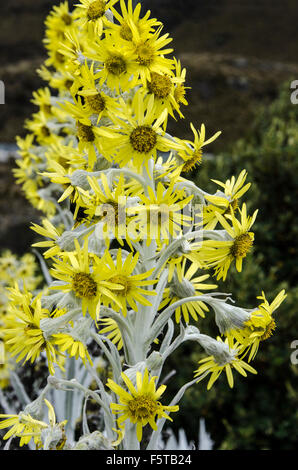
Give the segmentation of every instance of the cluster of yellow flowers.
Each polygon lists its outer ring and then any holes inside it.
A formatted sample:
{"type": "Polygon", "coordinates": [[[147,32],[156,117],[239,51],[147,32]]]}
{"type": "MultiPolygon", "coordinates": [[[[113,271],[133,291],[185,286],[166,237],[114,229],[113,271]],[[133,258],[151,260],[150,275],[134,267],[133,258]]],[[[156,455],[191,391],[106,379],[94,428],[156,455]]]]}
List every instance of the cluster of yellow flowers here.
{"type": "MultiPolygon", "coordinates": [[[[193,384],[210,374],[208,389],[224,370],[232,388],[234,369],[245,377],[247,371],[257,373],[249,363],[256,355],[260,342],[270,336],[275,327],[273,313],[286,296],[283,290],[270,305],[262,292],[260,305],[251,310],[236,307],[214,292],[218,285],[204,282],[212,275],[218,280],[225,280],[232,264],[241,273],[243,261],[254,243],[253,225],[258,211],[250,217],[240,200],[250,187],[245,169],[225,182],[213,181],[221,188],[211,196],[186,178],[185,174],[203,162],[203,146],[213,142],[221,133],[206,138],[204,123],[197,129],[191,123],[192,141],[167,134],[168,119],[183,119],[183,106],[187,105],[186,71],[172,54],[169,35],[163,33],[163,25],[148,12],[142,17],[140,3],[133,7],[132,0],[81,0],[71,12],[66,2],[54,7],[47,19],[45,45],[49,56],[38,72],[49,85],[33,94],[33,102],[40,108],[26,123],[28,133],[25,139],[18,138],[20,157],[15,175],[30,202],[45,214],[42,225],[33,224],[32,229],[44,239],[33,245],[44,249],[44,264],[48,266],[49,285],[44,292],[32,296],[32,286],[28,284],[22,289],[17,285],[10,289],[9,311],[2,334],[6,349],[19,360],[34,362],[40,355],[46,353],[50,375],[55,376],[57,365],[63,370],[67,356],[82,361],[88,369],[94,364],[87,344],[94,340],[112,364],[113,376],[101,390],[101,400],[109,388],[116,402],[110,405],[111,415],[120,414],[113,429],[121,437],[112,445],[136,445],[126,440],[129,431],[123,424],[129,420],[135,427],[138,441],[142,440],[143,427],[149,423],[156,434],[163,428],[157,424],[169,418],[168,413],[178,410],[177,400],[165,407],[159,400],[166,386],[156,387],[166,357],[185,339],[197,341],[208,354],[195,372],[193,384]],[[213,308],[220,335],[215,340],[201,333],[195,326],[208,310],[213,308]],[[128,367],[123,372],[115,358],[120,350],[128,367]],[[173,316],[183,332],[173,341],[173,316]]],[[[5,437],[34,435],[46,425],[27,422],[22,414],[18,425],[14,417],[3,422],[0,427],[16,426],[5,437]]]]}
{"type": "Polygon", "coordinates": [[[20,285],[26,285],[29,290],[36,292],[38,287],[42,281],[42,276],[38,274],[39,268],[34,256],[30,253],[27,253],[19,258],[9,250],[5,250],[0,257],[0,388],[6,388],[10,382],[10,373],[15,367],[15,362],[9,353],[6,342],[4,344],[4,330],[7,326],[11,313],[9,305],[9,289],[13,288],[17,279],[20,285]]]}

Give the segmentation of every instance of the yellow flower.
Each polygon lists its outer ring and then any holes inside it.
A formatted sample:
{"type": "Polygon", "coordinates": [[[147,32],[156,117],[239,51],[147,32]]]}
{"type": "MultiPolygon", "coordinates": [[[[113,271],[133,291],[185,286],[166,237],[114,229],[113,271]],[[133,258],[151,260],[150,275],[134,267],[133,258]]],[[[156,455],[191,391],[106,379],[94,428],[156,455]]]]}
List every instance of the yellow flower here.
{"type": "Polygon", "coordinates": [[[53,339],[53,343],[57,345],[60,351],[63,352],[67,351],[70,357],[75,357],[76,361],[80,357],[85,365],[87,358],[91,366],[93,365],[88,350],[86,346],[83,342],[78,339],[76,339],[70,334],[61,333],[57,333],[52,335],[53,339]]]}
{"type": "Polygon", "coordinates": [[[81,197],[81,205],[86,215],[82,220],[87,223],[95,223],[102,222],[102,235],[108,244],[111,238],[116,238],[121,245],[125,245],[123,239],[126,239],[127,243],[131,246],[126,227],[131,219],[127,215],[127,198],[125,188],[125,184],[123,174],[119,177],[118,181],[114,181],[111,188],[106,175],[102,173],[99,182],[96,177],[88,177],[88,181],[91,188],[92,192],[87,191],[80,189],[81,197]]]}
{"type": "Polygon", "coordinates": [[[58,204],[63,201],[69,197],[71,203],[75,204],[74,219],[76,219],[80,206],[80,194],[79,187],[75,184],[73,182],[71,177],[75,170],[71,169],[65,169],[61,164],[54,160],[49,160],[48,165],[48,169],[51,170],[42,174],[47,177],[54,183],[61,184],[63,192],[58,200],[58,204]]]}
{"type": "Polygon", "coordinates": [[[35,419],[29,414],[21,411],[18,415],[10,414],[0,414],[0,418],[4,420],[0,424],[0,429],[11,428],[4,436],[3,439],[6,440],[12,437],[20,437],[20,447],[29,443],[33,437],[36,446],[36,450],[40,449],[43,445],[41,437],[41,432],[49,428],[55,428],[60,430],[62,436],[59,442],[55,444],[55,450],[60,450],[65,446],[66,438],[64,431],[64,427],[67,422],[66,420],[56,424],[56,418],[53,406],[51,404],[46,398],[44,400],[48,409],[48,415],[49,425],[45,422],[35,419]]]}
{"type": "Polygon", "coordinates": [[[4,420],[0,424],[0,429],[4,429],[10,427],[11,429],[4,435],[3,439],[6,440],[12,437],[19,437],[20,439],[19,446],[21,447],[27,444],[31,441],[32,437],[37,447],[41,447],[41,440],[40,436],[42,430],[47,428],[49,426],[47,424],[41,421],[34,419],[28,414],[22,412],[18,415],[10,414],[0,414],[0,418],[4,420]]]}
{"type": "Polygon", "coordinates": [[[146,306],[151,306],[151,304],[145,296],[155,295],[155,292],[149,291],[145,287],[155,284],[157,281],[148,279],[152,273],[153,269],[139,274],[133,274],[138,262],[139,257],[139,253],[134,254],[130,253],[123,262],[122,250],[119,248],[117,252],[116,263],[107,249],[102,259],[104,263],[103,270],[103,275],[105,279],[111,283],[122,286],[122,290],[118,290],[115,294],[117,295],[117,305],[112,298],[104,295],[102,300],[105,305],[111,305],[117,311],[121,310],[123,315],[127,316],[127,303],[136,312],[139,310],[136,302],[146,306]]]}
{"type": "Polygon", "coordinates": [[[40,112],[34,114],[31,119],[28,119],[25,124],[25,127],[34,134],[37,140],[40,145],[48,145],[52,143],[56,143],[58,139],[57,135],[52,131],[50,124],[49,119],[43,111],[38,111],[40,112]]]}
{"type": "Polygon", "coordinates": [[[90,169],[92,170],[96,161],[97,157],[96,152],[101,150],[100,134],[98,134],[98,130],[97,126],[93,124],[91,119],[90,110],[84,105],[80,96],[77,98],[73,98],[74,103],[65,100],[61,106],[64,111],[69,113],[76,121],[76,136],[78,140],[78,147],[79,151],[88,155],[88,160],[90,169]]]}
{"type": "Polygon", "coordinates": [[[255,358],[261,342],[271,337],[276,327],[275,319],[272,314],[280,305],[286,297],[285,291],[281,290],[270,305],[266,298],[264,292],[257,298],[263,301],[258,307],[257,309],[252,312],[249,320],[245,324],[243,329],[231,331],[230,337],[234,338],[245,347],[246,350],[245,355],[249,352],[248,363],[255,358]]]}
{"type": "Polygon", "coordinates": [[[218,191],[215,195],[205,195],[205,199],[210,203],[203,208],[203,214],[204,228],[207,230],[213,230],[216,226],[218,222],[215,212],[217,212],[224,216],[231,214],[231,211],[235,211],[238,207],[239,199],[247,192],[251,185],[249,182],[244,186],[247,175],[246,170],[242,170],[237,179],[233,176],[224,183],[217,180],[211,180],[224,189],[224,194],[222,191],[218,191]]]}
{"type": "Polygon", "coordinates": [[[233,344],[228,345],[228,339],[226,339],[224,343],[219,336],[216,341],[223,344],[223,349],[220,354],[210,356],[199,361],[199,367],[195,372],[194,377],[200,378],[206,373],[211,373],[211,375],[207,385],[207,390],[210,390],[214,383],[219,377],[222,372],[225,371],[229,386],[233,388],[234,383],[233,370],[234,369],[242,375],[246,377],[247,376],[246,371],[256,374],[256,370],[239,358],[239,356],[243,350],[243,347],[236,342],[233,344]]]}
{"type": "Polygon", "coordinates": [[[128,390],[128,392],[109,378],[107,385],[112,391],[118,395],[120,403],[113,403],[110,405],[113,412],[121,415],[117,420],[119,428],[124,421],[128,420],[136,425],[136,430],[138,441],[142,440],[143,427],[149,423],[153,430],[157,430],[156,419],[165,418],[172,421],[168,414],[170,412],[175,412],[179,410],[179,406],[165,406],[160,403],[159,399],[166,389],[165,384],[156,389],[155,381],[157,377],[151,377],[149,380],[149,373],[146,368],[143,377],[141,372],[136,372],[136,388],[125,373],[120,374],[128,390]]]}
{"type": "Polygon", "coordinates": [[[80,72],[80,77],[76,80],[79,82],[80,88],[77,95],[83,96],[85,101],[84,105],[86,112],[89,116],[98,115],[97,122],[98,123],[102,117],[110,117],[114,115],[117,111],[118,104],[116,100],[112,98],[103,91],[98,89],[99,87],[97,83],[101,77],[101,72],[94,73],[94,63],[92,63],[89,69],[87,64],[81,67],[80,72]]]}
{"type": "Polygon", "coordinates": [[[216,212],[216,216],[223,227],[227,232],[228,236],[228,240],[224,241],[210,240],[203,241],[201,250],[199,254],[207,267],[215,267],[215,272],[218,280],[221,279],[225,280],[231,264],[235,261],[237,271],[241,273],[243,259],[251,249],[254,239],[254,233],[249,231],[255,220],[257,215],[257,209],[254,213],[252,217],[248,217],[246,211],[246,205],[243,203],[242,210],[238,209],[241,215],[241,219],[239,222],[233,213],[225,218],[220,214],[216,212]],[[227,219],[231,220],[232,226],[228,223],[227,219]]]}
{"type": "Polygon", "coordinates": [[[100,37],[103,31],[103,27],[109,25],[109,21],[106,15],[107,10],[108,10],[119,0],[80,0],[80,4],[75,4],[81,11],[79,20],[79,24],[83,27],[87,26],[88,32],[100,37]]]}
{"type": "Polygon", "coordinates": [[[118,308],[121,304],[117,298],[119,290],[123,290],[123,286],[118,283],[108,279],[105,275],[103,271],[104,266],[102,261],[94,255],[92,259],[93,263],[93,267],[91,267],[91,260],[88,251],[88,240],[87,237],[82,249],[76,239],[75,241],[76,251],[66,253],[63,260],[56,259],[50,272],[54,278],[62,281],[62,284],[51,286],[51,289],[60,290],[64,292],[72,292],[76,298],[81,299],[82,312],[85,317],[87,311],[93,319],[97,318],[100,310],[101,298],[103,296],[111,302],[115,302],[118,308]]]}
{"type": "MultiPolygon", "coordinates": [[[[180,78],[166,74],[159,73],[155,72],[151,72],[149,81],[148,79],[145,87],[143,88],[145,103],[149,102],[150,96],[154,96],[154,110],[157,117],[166,109],[169,115],[176,119],[174,111],[175,111],[179,114],[180,118],[184,117],[180,110],[180,107],[178,103],[175,98],[175,85],[183,82],[180,78]]],[[[166,125],[166,121],[164,125],[166,125]]]]}
{"type": "Polygon", "coordinates": [[[118,128],[109,128],[101,127],[97,132],[105,138],[102,145],[103,147],[103,152],[105,156],[113,154],[116,162],[122,167],[126,165],[130,162],[138,169],[144,164],[148,170],[148,161],[152,158],[156,161],[157,151],[167,151],[171,149],[180,148],[177,144],[164,136],[164,131],[160,128],[167,116],[167,110],[163,111],[160,116],[156,119],[154,108],[154,97],[152,96],[145,107],[141,92],[137,91],[133,100],[131,110],[123,101],[121,112],[119,112],[119,118],[114,117],[114,121],[118,128]]]}
{"type": "MultiPolygon", "coordinates": [[[[194,277],[197,271],[197,267],[195,263],[191,264],[185,273],[186,265],[186,259],[184,258],[182,265],[182,278],[180,282],[177,276],[172,281],[169,287],[166,287],[164,291],[164,298],[160,305],[159,309],[163,308],[169,304],[169,305],[186,297],[202,295],[202,290],[205,290],[217,288],[217,285],[213,284],[206,284],[202,282],[209,278],[209,274],[196,277],[194,277]]],[[[206,304],[202,301],[201,300],[188,302],[176,308],[175,313],[175,319],[178,324],[181,320],[181,314],[187,324],[188,322],[189,324],[190,316],[197,321],[198,319],[198,315],[204,318],[205,316],[205,312],[209,310],[206,304]]]]}
{"type": "Polygon", "coordinates": [[[101,86],[105,83],[109,87],[112,92],[116,91],[119,95],[119,91],[127,91],[132,88],[137,84],[138,74],[137,75],[138,66],[135,56],[131,50],[129,50],[121,40],[115,41],[114,36],[106,32],[105,38],[98,43],[93,44],[94,53],[88,53],[88,58],[104,64],[95,75],[99,80],[99,86],[101,86]]]}
{"type": "Polygon", "coordinates": [[[37,105],[44,114],[44,115],[49,117],[53,115],[53,108],[51,100],[51,94],[50,90],[47,86],[46,88],[42,88],[37,90],[38,91],[33,92],[33,99],[31,100],[33,104],[37,105]]]}
{"type": "Polygon", "coordinates": [[[111,340],[116,346],[117,344],[117,349],[120,350],[123,348],[123,341],[122,336],[116,321],[114,319],[110,318],[101,318],[100,320],[100,324],[105,327],[99,330],[99,334],[104,334],[108,333],[107,338],[111,340]]]}
{"type": "Polygon", "coordinates": [[[192,170],[197,165],[201,163],[202,159],[202,148],[217,139],[217,137],[221,134],[220,130],[207,140],[205,140],[205,125],[202,123],[200,131],[196,130],[192,123],[190,124],[194,137],[194,141],[183,140],[176,138],[174,140],[182,146],[182,149],[178,151],[178,155],[179,159],[178,163],[181,170],[181,172],[188,172],[192,170]]]}
{"type": "Polygon", "coordinates": [[[32,244],[33,247],[49,247],[49,249],[44,252],[43,255],[46,258],[52,257],[58,255],[61,251],[61,249],[57,243],[57,241],[61,236],[63,231],[58,229],[47,219],[43,219],[42,223],[43,227],[33,223],[31,229],[44,237],[50,238],[50,240],[39,242],[32,244]]]}
{"type": "Polygon", "coordinates": [[[16,288],[10,288],[10,314],[5,318],[4,339],[6,347],[12,356],[17,356],[16,363],[23,359],[25,363],[30,360],[32,364],[40,355],[44,351],[46,352],[50,374],[55,374],[53,363],[56,362],[56,352],[52,342],[44,337],[40,324],[41,320],[50,317],[49,311],[41,307],[41,293],[32,300],[32,295],[25,290],[23,294],[16,284],[16,288]]]}
{"type": "Polygon", "coordinates": [[[131,51],[137,57],[136,59],[138,66],[138,75],[140,78],[142,85],[145,86],[150,77],[151,73],[155,73],[172,74],[172,70],[174,66],[174,61],[164,56],[174,51],[170,48],[163,48],[166,46],[172,41],[168,33],[161,36],[160,35],[163,26],[160,26],[154,33],[142,38],[135,29],[132,29],[133,37],[131,45],[131,51]]]}
{"type": "Polygon", "coordinates": [[[163,184],[159,182],[155,193],[151,187],[148,187],[148,196],[143,194],[139,196],[142,205],[135,206],[130,210],[138,214],[133,222],[138,228],[141,239],[147,239],[147,245],[150,245],[151,241],[155,239],[158,244],[168,243],[171,237],[175,238],[182,230],[183,226],[189,226],[193,218],[182,211],[189,203],[193,196],[183,197],[183,191],[174,190],[175,181],[173,180],[169,187],[165,188],[163,184]]]}
{"type": "Polygon", "coordinates": [[[132,0],[128,0],[127,5],[124,0],[120,0],[120,4],[121,14],[112,6],[111,11],[113,12],[114,20],[118,21],[118,25],[116,22],[109,24],[109,29],[116,33],[123,40],[128,41],[132,41],[134,37],[139,38],[144,38],[154,31],[154,27],[162,25],[161,23],[154,18],[150,18],[150,11],[147,11],[143,18],[140,17],[141,9],[141,3],[138,3],[134,10],[132,0]]]}

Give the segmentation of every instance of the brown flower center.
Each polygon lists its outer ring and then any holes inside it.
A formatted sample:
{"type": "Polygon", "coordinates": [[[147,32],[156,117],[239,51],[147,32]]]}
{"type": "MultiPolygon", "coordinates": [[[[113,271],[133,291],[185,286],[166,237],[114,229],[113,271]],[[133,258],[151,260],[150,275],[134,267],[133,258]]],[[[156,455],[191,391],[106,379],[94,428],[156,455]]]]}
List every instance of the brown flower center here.
{"type": "Polygon", "coordinates": [[[83,298],[91,298],[96,296],[97,292],[97,284],[94,280],[91,274],[81,272],[75,274],[72,279],[72,288],[75,293],[76,297],[83,298]]]}
{"type": "Polygon", "coordinates": [[[238,257],[245,257],[248,252],[252,246],[253,244],[253,240],[251,236],[247,233],[244,233],[235,238],[233,246],[231,247],[231,251],[230,251],[233,257],[237,258],[238,257]]]}
{"type": "Polygon", "coordinates": [[[272,318],[269,324],[267,325],[265,330],[263,334],[260,338],[261,341],[265,340],[272,336],[274,329],[275,331],[276,325],[275,320],[272,318]]]}
{"type": "Polygon", "coordinates": [[[100,113],[105,109],[105,101],[103,97],[102,97],[100,93],[97,94],[88,96],[86,96],[86,101],[90,107],[94,112],[99,114],[100,113]]]}
{"type": "Polygon", "coordinates": [[[126,63],[124,59],[121,55],[115,55],[111,57],[106,61],[105,66],[109,73],[113,75],[118,76],[127,71],[127,68],[126,63]]]}
{"type": "Polygon", "coordinates": [[[160,99],[163,99],[168,97],[172,89],[172,83],[169,77],[152,71],[151,76],[151,80],[148,84],[148,88],[150,92],[160,99]]]}
{"type": "Polygon", "coordinates": [[[144,43],[143,43],[136,47],[137,59],[137,61],[140,65],[148,67],[153,64],[154,58],[154,50],[151,45],[144,43]]]}
{"type": "Polygon", "coordinates": [[[155,131],[149,126],[139,126],[133,130],[130,136],[130,142],[134,150],[140,153],[148,153],[153,150],[156,145],[157,141],[157,135],[155,131]]]}
{"type": "Polygon", "coordinates": [[[106,10],[106,2],[102,0],[96,0],[90,4],[87,11],[87,16],[90,21],[94,21],[104,15],[106,10]]]}
{"type": "Polygon", "coordinates": [[[128,407],[129,411],[133,418],[139,421],[143,419],[149,419],[155,416],[158,409],[158,402],[153,398],[152,398],[150,394],[145,394],[134,398],[128,403],[128,407]]]}
{"type": "Polygon", "coordinates": [[[188,172],[195,168],[196,165],[200,165],[202,161],[202,150],[197,150],[197,151],[193,153],[193,154],[189,159],[185,161],[182,168],[182,172],[188,172]]]}
{"type": "Polygon", "coordinates": [[[92,142],[95,140],[95,136],[92,129],[92,126],[85,125],[78,121],[77,124],[78,134],[78,138],[83,142],[92,142]]]}

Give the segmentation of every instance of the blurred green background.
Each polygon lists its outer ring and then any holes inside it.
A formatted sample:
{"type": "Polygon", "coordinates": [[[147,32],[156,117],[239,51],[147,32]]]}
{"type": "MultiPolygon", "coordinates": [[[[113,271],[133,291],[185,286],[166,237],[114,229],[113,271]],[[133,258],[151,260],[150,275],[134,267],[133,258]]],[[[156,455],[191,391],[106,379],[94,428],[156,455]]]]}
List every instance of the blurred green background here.
{"type": "MultiPolygon", "coordinates": [[[[203,164],[188,176],[209,192],[216,192],[216,187],[210,178],[225,180],[245,168],[249,172],[248,180],[253,184],[245,199],[251,212],[259,208],[255,231],[256,239],[253,253],[247,258],[241,275],[232,272],[223,288],[223,292],[231,292],[238,305],[249,308],[257,305],[256,296],[264,290],[270,302],[283,287],[289,295],[276,314],[277,329],[274,336],[263,344],[253,364],[260,374],[246,378],[238,376],[233,391],[229,389],[223,376],[208,393],[204,384],[189,390],[184,398],[179,415],[174,421],[175,431],[183,426],[189,439],[197,441],[199,418],[204,417],[216,449],[295,449],[298,438],[297,381],[298,365],[291,365],[291,342],[298,338],[297,306],[298,296],[297,279],[298,273],[297,250],[298,150],[298,106],[290,102],[290,82],[298,78],[297,48],[298,34],[296,19],[298,15],[298,4],[296,0],[196,0],[143,0],[144,8],[150,8],[153,15],[165,23],[165,31],[171,34],[176,55],[187,69],[188,100],[190,105],[185,110],[185,120],[169,123],[169,131],[182,138],[190,138],[189,121],[198,127],[204,121],[208,136],[219,130],[223,131],[220,137],[208,150],[213,154],[203,159],[203,164]]],[[[11,0],[0,5],[0,78],[6,85],[6,104],[0,106],[0,249],[9,248],[20,254],[28,250],[33,234],[29,229],[29,223],[38,220],[38,215],[26,202],[11,175],[14,159],[7,159],[6,145],[14,143],[16,135],[24,135],[23,122],[35,110],[30,102],[32,91],[43,84],[35,72],[45,57],[42,42],[44,31],[44,20],[52,5],[61,2],[46,0],[11,0]]],[[[166,391],[170,395],[176,392],[178,385],[190,380],[202,352],[192,344],[179,350],[167,365],[168,370],[177,369],[176,377],[166,391]]],[[[202,332],[213,332],[214,319],[212,313],[198,325],[202,332]]]]}

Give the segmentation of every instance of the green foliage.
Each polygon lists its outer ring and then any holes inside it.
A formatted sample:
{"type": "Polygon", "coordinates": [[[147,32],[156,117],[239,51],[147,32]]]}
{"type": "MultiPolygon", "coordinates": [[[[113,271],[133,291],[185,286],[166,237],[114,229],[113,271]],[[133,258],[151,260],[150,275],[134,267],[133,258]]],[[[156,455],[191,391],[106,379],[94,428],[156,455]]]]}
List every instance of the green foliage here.
{"type": "MultiPolygon", "coordinates": [[[[291,342],[298,338],[298,327],[297,314],[298,292],[297,284],[298,270],[297,256],[298,244],[297,202],[298,198],[298,107],[290,103],[290,84],[286,83],[282,88],[278,99],[268,107],[259,110],[248,139],[238,141],[228,153],[206,159],[193,178],[213,194],[217,189],[217,185],[208,183],[210,177],[224,181],[233,175],[237,176],[244,167],[248,172],[248,180],[252,183],[247,200],[249,213],[259,208],[257,220],[254,226],[255,242],[253,251],[244,261],[241,275],[230,271],[224,287],[219,284],[219,290],[232,293],[239,306],[254,308],[259,304],[256,298],[262,288],[270,302],[281,289],[285,288],[288,296],[277,312],[275,320],[277,325],[274,336],[260,344],[259,352],[252,364],[258,371],[258,376],[243,378],[238,375],[232,392],[223,375],[208,393],[201,385],[191,388],[187,393],[181,407],[180,422],[175,421],[175,426],[185,428],[191,439],[196,439],[198,428],[190,428],[194,414],[206,418],[207,429],[211,434],[217,449],[294,449],[298,438],[298,400],[297,385],[298,365],[291,365],[291,342]]],[[[188,345],[188,350],[178,351],[181,367],[177,374],[182,383],[191,378],[193,372],[182,359],[191,355],[195,369],[196,361],[200,359],[201,351],[195,346],[191,351],[188,345]]],[[[213,315],[210,311],[209,317],[198,323],[202,333],[208,333],[213,321],[213,315]]]]}

